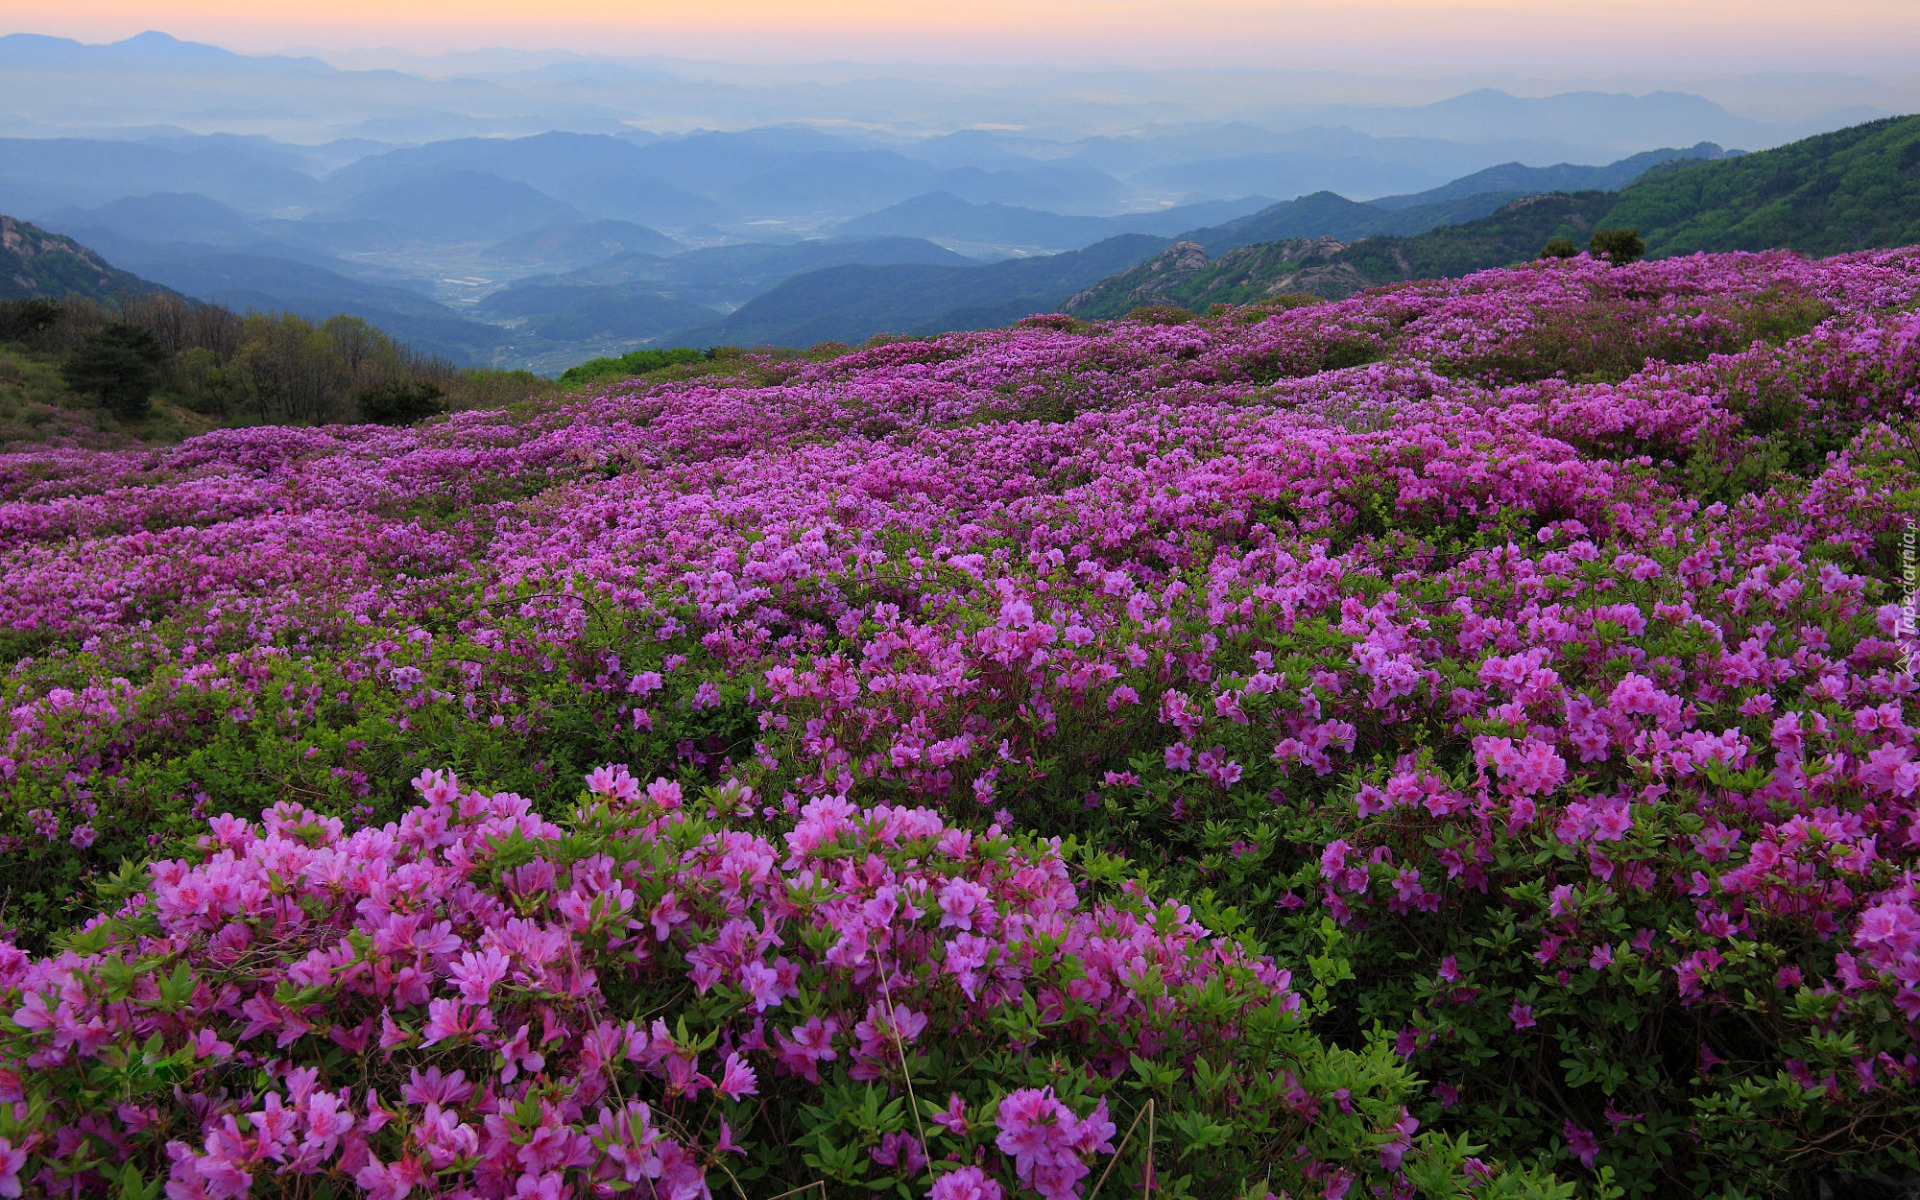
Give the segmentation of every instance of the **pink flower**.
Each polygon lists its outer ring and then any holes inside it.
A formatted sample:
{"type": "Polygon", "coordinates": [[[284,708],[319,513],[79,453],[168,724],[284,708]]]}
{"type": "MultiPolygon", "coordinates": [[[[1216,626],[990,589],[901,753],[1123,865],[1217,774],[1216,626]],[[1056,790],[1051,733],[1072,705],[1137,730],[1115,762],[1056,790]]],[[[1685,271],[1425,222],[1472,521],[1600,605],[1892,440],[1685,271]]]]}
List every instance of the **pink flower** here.
{"type": "Polygon", "coordinates": [[[523,1069],[530,1074],[542,1070],[545,1065],[544,1055],[532,1049],[529,1038],[530,1026],[522,1024],[499,1050],[503,1063],[500,1073],[500,1081],[504,1084],[512,1083],[523,1069]]]}
{"type": "Polygon", "coordinates": [[[1084,1121],[1057,1099],[1050,1088],[1016,1090],[1002,1099],[996,1118],[998,1132],[994,1145],[1015,1159],[1017,1177],[1048,1200],[1072,1200],[1080,1180],[1090,1172],[1082,1157],[1098,1153],[1113,1153],[1109,1139],[1116,1128],[1107,1117],[1104,1098],[1084,1121]]]}
{"type": "Polygon", "coordinates": [[[897,1131],[883,1135],[880,1145],[871,1149],[869,1153],[874,1162],[893,1169],[899,1174],[910,1175],[918,1173],[928,1160],[915,1136],[905,1131],[897,1131]]]}
{"type": "Polygon", "coordinates": [[[376,1157],[354,1174],[354,1181],[367,1192],[367,1200],[404,1200],[426,1179],[427,1174],[415,1159],[402,1158],[389,1165],[383,1166],[376,1157]]]}
{"type": "Polygon", "coordinates": [[[722,1076],[715,1089],[731,1100],[737,1101],[757,1093],[757,1081],[755,1072],[746,1063],[739,1053],[733,1052],[726,1057],[722,1076]]]}
{"type": "Polygon", "coordinates": [[[1600,1147],[1595,1135],[1589,1130],[1575,1124],[1572,1119],[1564,1121],[1563,1131],[1570,1151],[1578,1157],[1584,1167],[1590,1169],[1594,1166],[1600,1147]]]}
{"type": "Polygon", "coordinates": [[[1532,1005],[1526,1005],[1515,1002],[1510,1008],[1510,1017],[1516,1030],[1534,1027],[1537,1023],[1533,1015],[1532,1005]]]}
{"type": "Polygon", "coordinates": [[[423,1031],[423,1046],[431,1046],[442,1041],[467,1038],[494,1028],[491,1011],[486,1007],[471,1005],[448,999],[433,999],[428,1004],[429,1020],[423,1031]]]}
{"type": "Polygon", "coordinates": [[[928,1193],[928,1200],[1004,1200],[1004,1193],[999,1184],[989,1178],[977,1167],[965,1166],[939,1176],[928,1193]]]}
{"type": "Polygon", "coordinates": [[[19,1198],[23,1193],[19,1174],[25,1167],[28,1155],[24,1149],[15,1147],[6,1137],[0,1137],[0,1197],[19,1198]]]}

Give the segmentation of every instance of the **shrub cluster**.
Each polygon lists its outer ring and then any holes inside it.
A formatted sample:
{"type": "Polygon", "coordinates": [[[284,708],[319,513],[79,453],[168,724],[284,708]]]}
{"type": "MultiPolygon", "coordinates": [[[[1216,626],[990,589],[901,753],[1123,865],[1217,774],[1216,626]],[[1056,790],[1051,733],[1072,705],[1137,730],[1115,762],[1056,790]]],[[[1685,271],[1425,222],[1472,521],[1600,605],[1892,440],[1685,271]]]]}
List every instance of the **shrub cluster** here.
{"type": "MultiPolygon", "coordinates": [[[[293,313],[237,313],[163,294],[131,299],[111,308],[85,300],[53,301],[41,299],[0,302],[0,341],[55,360],[69,389],[99,405],[118,422],[136,426],[150,415],[150,402],[159,397],[186,408],[200,423],[320,424],[366,419],[389,424],[401,410],[415,412],[407,422],[442,410],[418,402],[419,395],[455,407],[498,406],[542,389],[531,373],[459,369],[440,357],[421,354],[361,319],[340,314],[317,324],[293,313]],[[362,416],[369,393],[380,416],[362,416]],[[402,395],[417,397],[395,410],[392,399],[402,395]]],[[[0,426],[0,440],[15,432],[0,426]]]]}
{"type": "Polygon", "coordinates": [[[1170,1197],[1809,1195],[1826,1174],[1920,1169],[1911,1131],[1920,1121],[1920,645],[1904,574],[1919,501],[1920,250],[1807,261],[1777,253],[1616,264],[1585,255],[1302,308],[1090,326],[1052,320],[804,359],[735,355],[713,372],[413,428],[226,430],[164,450],[0,454],[0,633],[9,665],[0,728],[8,945],[0,954],[0,1185],[63,1194],[487,1196],[878,1194],[995,1200],[1149,1187],[1170,1197]]]}
{"type": "Polygon", "coordinates": [[[567,369],[558,379],[562,385],[588,384],[600,380],[628,378],[648,374],[675,365],[712,361],[716,356],[715,350],[704,351],[688,348],[637,349],[617,357],[600,357],[567,369]]]}

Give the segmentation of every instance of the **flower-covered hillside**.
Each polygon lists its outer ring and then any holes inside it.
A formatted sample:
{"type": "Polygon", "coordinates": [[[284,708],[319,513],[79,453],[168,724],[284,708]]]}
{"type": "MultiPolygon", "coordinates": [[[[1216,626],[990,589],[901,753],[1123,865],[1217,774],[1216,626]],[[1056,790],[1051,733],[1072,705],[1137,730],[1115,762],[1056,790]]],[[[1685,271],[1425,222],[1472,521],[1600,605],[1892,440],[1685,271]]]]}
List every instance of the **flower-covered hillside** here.
{"type": "Polygon", "coordinates": [[[789,364],[768,360],[422,428],[223,431],[165,450],[0,455],[0,638],[9,667],[0,742],[11,946],[0,950],[0,1194],[503,1196],[881,1194],[974,1200],[1148,1187],[1168,1195],[1794,1195],[1824,1173],[1920,1167],[1920,903],[1915,635],[1903,580],[1919,498],[1920,250],[1807,261],[1785,255],[1699,257],[1617,268],[1579,258],[1282,311],[1243,308],[1191,323],[1086,325],[1063,317],[789,364]]]}

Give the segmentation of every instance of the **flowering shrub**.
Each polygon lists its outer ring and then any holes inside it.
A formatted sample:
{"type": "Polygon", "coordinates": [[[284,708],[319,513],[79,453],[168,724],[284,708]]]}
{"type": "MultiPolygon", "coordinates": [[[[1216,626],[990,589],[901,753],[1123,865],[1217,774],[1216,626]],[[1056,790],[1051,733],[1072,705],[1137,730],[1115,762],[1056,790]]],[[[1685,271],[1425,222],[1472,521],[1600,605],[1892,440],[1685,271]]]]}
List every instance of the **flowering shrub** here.
{"type": "Polygon", "coordinates": [[[17,1178],[111,1194],[123,1165],[190,1196],[273,1176],[358,1192],[582,1194],[628,1182],[773,1194],[791,1186],[988,1200],[1153,1185],[1173,1195],[1792,1195],[1824,1172],[1920,1168],[1920,1014],[1915,639],[1902,588],[1920,397],[1920,251],[1830,258],[1731,254],[1617,266],[1578,257],[1299,308],[1257,308],[1179,324],[1049,321],[649,383],[419,429],[230,430],[165,450],[0,454],[0,635],[10,664],[0,734],[15,1113],[0,1160],[17,1178]],[[267,881],[241,901],[208,890],[236,870],[267,881]],[[481,799],[436,771],[455,770],[519,800],[481,799]],[[166,910],[183,883],[208,897],[204,913],[166,910]]]}
{"type": "MultiPolygon", "coordinates": [[[[640,1187],[663,1197],[707,1197],[721,1180],[778,1189],[819,1177],[853,1190],[960,1195],[1023,1187],[1062,1200],[1118,1151],[1109,1105],[1165,1104],[1170,1127],[1212,1156],[1192,1178],[1238,1183],[1253,1163],[1277,1160],[1307,1174],[1396,1178],[1416,1124],[1399,1101],[1409,1077],[1383,1045],[1364,1055],[1328,1050],[1305,1031],[1288,973],[1195,925],[1184,907],[1124,890],[1102,903],[1082,901],[1057,843],[949,826],[927,808],[858,808],[839,796],[810,801],[778,841],[732,827],[756,797],[737,784],[711,790],[688,812],[678,784],[605,768],[566,828],[540,818],[519,795],[475,791],[436,771],[414,780],[424,802],[392,824],[346,833],[341,822],[283,802],[257,823],[218,817],[190,860],[162,860],[116,910],[68,937],[60,954],[37,960],[0,946],[0,985],[8,1010],[0,1190],[93,1191],[164,1175],[170,1200],[211,1200],[248,1194],[253,1180],[317,1177],[380,1197],[610,1195],[640,1187]]],[[[1421,1155],[1465,1190],[1473,1178],[1444,1143],[1421,1155]]]]}

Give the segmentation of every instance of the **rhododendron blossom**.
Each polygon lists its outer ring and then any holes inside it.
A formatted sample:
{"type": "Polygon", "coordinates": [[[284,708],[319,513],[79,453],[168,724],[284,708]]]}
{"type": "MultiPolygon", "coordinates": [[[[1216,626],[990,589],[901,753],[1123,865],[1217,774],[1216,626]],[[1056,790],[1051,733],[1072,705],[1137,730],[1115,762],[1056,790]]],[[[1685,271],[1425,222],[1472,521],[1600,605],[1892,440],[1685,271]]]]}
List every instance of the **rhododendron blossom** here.
{"type": "Polygon", "coordinates": [[[1301,306],[1285,298],[1174,323],[1036,318],[1009,328],[791,354],[743,353],[578,394],[400,428],[242,428],[113,453],[49,446],[0,451],[0,785],[12,931],[0,955],[0,1194],[106,1196],[159,1186],[174,1200],[307,1188],[343,1196],[708,1196],[750,1186],[978,1200],[1115,1193],[1189,1176],[1193,1195],[1407,1195],[1418,1178],[1469,1195],[1613,1173],[1627,1195],[1803,1187],[1786,1172],[1889,1171],[1920,1115],[1920,649],[1904,579],[1920,395],[1920,249],[1805,259],[1786,253],[1706,255],[1616,266],[1584,255],[1301,306]]]}

